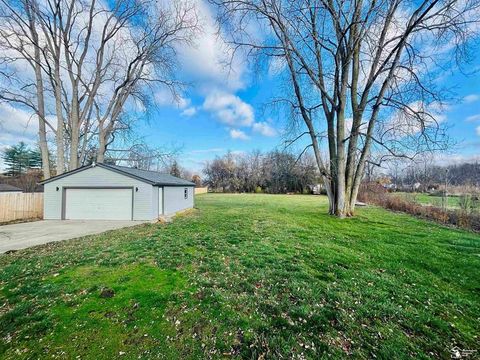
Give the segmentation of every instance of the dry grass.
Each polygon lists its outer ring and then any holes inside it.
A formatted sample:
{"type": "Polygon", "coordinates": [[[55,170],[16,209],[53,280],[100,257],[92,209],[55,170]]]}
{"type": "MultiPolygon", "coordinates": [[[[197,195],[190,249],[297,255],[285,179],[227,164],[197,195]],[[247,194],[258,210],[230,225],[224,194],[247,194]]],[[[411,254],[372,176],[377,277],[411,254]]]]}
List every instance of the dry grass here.
{"type": "Polygon", "coordinates": [[[403,212],[426,219],[475,231],[480,232],[480,214],[476,211],[471,211],[462,208],[454,209],[448,208],[445,210],[437,206],[426,205],[404,196],[397,196],[393,193],[390,193],[380,185],[375,183],[363,184],[359,194],[359,200],[368,203],[378,205],[390,210],[403,212]]]}

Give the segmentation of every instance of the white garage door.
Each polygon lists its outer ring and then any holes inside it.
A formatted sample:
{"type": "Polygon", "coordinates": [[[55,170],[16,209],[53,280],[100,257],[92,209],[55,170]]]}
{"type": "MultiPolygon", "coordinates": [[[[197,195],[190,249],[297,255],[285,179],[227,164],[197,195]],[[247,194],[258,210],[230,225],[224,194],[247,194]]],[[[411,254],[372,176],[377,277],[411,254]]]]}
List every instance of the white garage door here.
{"type": "Polygon", "coordinates": [[[65,219],[86,220],[132,220],[132,189],[100,189],[91,188],[89,189],[66,189],[65,198],[65,219]]]}

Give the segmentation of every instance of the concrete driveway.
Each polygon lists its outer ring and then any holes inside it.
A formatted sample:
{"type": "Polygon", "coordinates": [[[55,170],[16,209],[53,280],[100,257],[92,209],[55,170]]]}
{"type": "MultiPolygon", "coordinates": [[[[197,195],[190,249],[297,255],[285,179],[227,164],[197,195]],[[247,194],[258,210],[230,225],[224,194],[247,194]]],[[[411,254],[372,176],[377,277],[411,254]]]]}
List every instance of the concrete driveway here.
{"type": "Polygon", "coordinates": [[[0,254],[10,250],[17,250],[56,241],[61,241],[104,232],[110,230],[138,225],[144,223],[143,221],[114,221],[92,220],[44,220],[40,221],[0,226],[0,254]]]}

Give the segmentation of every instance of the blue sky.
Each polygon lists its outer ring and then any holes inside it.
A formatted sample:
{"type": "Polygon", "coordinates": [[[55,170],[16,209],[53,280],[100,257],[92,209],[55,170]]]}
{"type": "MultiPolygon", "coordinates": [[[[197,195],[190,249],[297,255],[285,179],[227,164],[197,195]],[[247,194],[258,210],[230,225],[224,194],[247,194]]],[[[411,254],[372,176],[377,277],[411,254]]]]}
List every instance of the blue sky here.
{"type": "MultiPolygon", "coordinates": [[[[255,78],[245,79],[248,84],[242,89],[232,92],[243,102],[251,106],[254,114],[254,122],[266,122],[275,130],[275,134],[271,136],[265,136],[249,127],[239,127],[249,138],[232,138],[230,131],[232,127],[219,120],[215,113],[203,108],[205,97],[195,91],[195,87],[191,88],[185,92],[185,96],[190,100],[189,106],[197,109],[194,115],[188,116],[183,115],[184,109],[175,104],[158,106],[150,115],[150,121],[142,123],[140,132],[145,136],[149,143],[158,146],[173,144],[182,148],[178,158],[182,165],[194,171],[200,171],[205,161],[209,160],[228,151],[247,151],[258,149],[267,151],[277,147],[282,149],[286,122],[273,112],[265,113],[271,98],[278,95],[278,91],[274,90],[280,85],[277,79],[267,74],[255,74],[255,78]]],[[[443,114],[445,118],[444,122],[455,145],[448,153],[437,155],[440,163],[461,161],[480,160],[480,73],[466,75],[459,72],[443,77],[439,85],[447,85],[453,89],[453,99],[448,103],[443,114]]],[[[480,67],[480,58],[471,64],[471,68],[480,67]]]]}
{"type": "Polygon", "coordinates": [[[150,113],[148,121],[143,122],[139,131],[150,144],[160,147],[164,146],[174,148],[180,148],[178,159],[182,165],[192,170],[198,171],[202,169],[204,162],[229,151],[236,152],[247,152],[254,149],[268,151],[282,146],[283,121],[273,114],[267,115],[265,108],[274,93],[271,89],[276,82],[267,75],[262,77],[262,84],[253,84],[234,93],[243,103],[250,105],[254,118],[253,123],[266,123],[273,131],[269,133],[261,132],[251,126],[232,126],[222,121],[215,112],[204,108],[205,98],[196,94],[194,89],[186,91],[185,95],[190,101],[189,105],[196,108],[195,114],[190,116],[183,114],[185,109],[180,107],[176,104],[159,106],[150,113]],[[234,131],[241,131],[246,137],[239,135],[234,131]]]}
{"type": "MultiPolygon", "coordinates": [[[[178,78],[191,84],[177,94],[175,101],[167,90],[158,89],[154,94],[155,102],[147,116],[138,110],[135,116],[139,118],[136,128],[137,135],[143,137],[150,145],[167,149],[180,148],[178,159],[182,166],[199,173],[205,162],[230,151],[235,152],[246,152],[256,149],[266,151],[276,148],[282,148],[286,122],[277,112],[270,111],[268,105],[272,97],[282,94],[282,83],[273,64],[260,71],[253,71],[242,55],[235,57],[228,68],[225,64],[231,59],[231,49],[225,41],[218,37],[214,13],[204,0],[198,0],[198,12],[201,18],[203,33],[197,37],[194,46],[185,46],[178,49],[180,64],[177,70],[178,78]]],[[[449,102],[442,117],[456,146],[449,153],[437,156],[438,162],[451,162],[480,160],[480,57],[464,67],[473,74],[465,75],[459,71],[442,74],[438,81],[439,87],[447,86],[453,90],[455,99],[449,102]]],[[[13,107],[7,104],[0,104],[0,149],[22,140],[33,146],[36,142],[37,126],[31,115],[23,109],[13,107]]]]}
{"type": "MultiPolygon", "coordinates": [[[[157,106],[149,115],[149,123],[142,123],[140,130],[150,144],[158,146],[177,145],[182,150],[178,157],[181,164],[194,171],[201,171],[204,162],[230,151],[240,151],[245,152],[257,149],[266,151],[283,147],[286,121],[277,112],[269,111],[270,99],[282,93],[282,83],[272,64],[254,73],[241,56],[236,57],[230,68],[226,68],[224,63],[230,59],[228,45],[215,35],[214,16],[210,7],[200,0],[200,14],[204,21],[204,32],[194,49],[183,49],[179,51],[181,63],[181,78],[192,83],[181,95],[181,100],[175,104],[168,100],[168,96],[159,96],[157,106]],[[208,106],[211,102],[223,104],[216,107],[208,106]]],[[[464,67],[463,72],[455,69],[450,72],[442,72],[437,81],[439,88],[446,87],[452,90],[452,94],[445,94],[449,99],[441,115],[444,126],[448,127],[450,136],[456,145],[446,154],[438,154],[437,161],[441,163],[450,162],[480,160],[480,58],[476,57],[473,61],[464,67]],[[466,75],[466,70],[472,74],[466,75]]]]}

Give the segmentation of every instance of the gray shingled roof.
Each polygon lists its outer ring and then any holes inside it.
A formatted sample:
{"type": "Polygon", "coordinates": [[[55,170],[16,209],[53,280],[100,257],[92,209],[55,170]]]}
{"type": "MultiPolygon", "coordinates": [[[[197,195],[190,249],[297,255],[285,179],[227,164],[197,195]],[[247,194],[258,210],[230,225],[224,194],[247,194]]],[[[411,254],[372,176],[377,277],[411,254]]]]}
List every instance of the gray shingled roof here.
{"type": "Polygon", "coordinates": [[[142,180],[153,185],[190,186],[195,186],[195,183],[167,174],[154,171],[141,170],[139,169],[122,166],[99,163],[97,164],[87,165],[77,169],[50,178],[39,183],[40,184],[44,184],[70,175],[87,169],[96,166],[104,168],[135,178],[142,180]]]}
{"type": "Polygon", "coordinates": [[[0,192],[22,192],[23,190],[19,188],[12,185],[6,184],[0,184],[0,192]]]}
{"type": "Polygon", "coordinates": [[[101,164],[101,166],[114,169],[131,175],[135,177],[143,179],[156,185],[165,185],[194,186],[194,183],[171,175],[154,171],[150,171],[133,168],[122,166],[101,164]]]}

